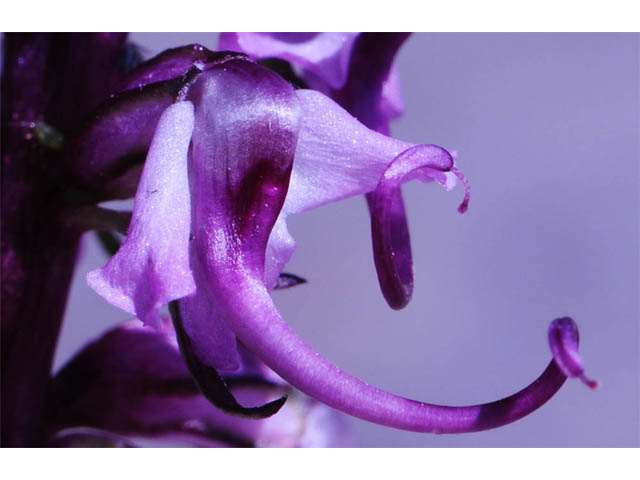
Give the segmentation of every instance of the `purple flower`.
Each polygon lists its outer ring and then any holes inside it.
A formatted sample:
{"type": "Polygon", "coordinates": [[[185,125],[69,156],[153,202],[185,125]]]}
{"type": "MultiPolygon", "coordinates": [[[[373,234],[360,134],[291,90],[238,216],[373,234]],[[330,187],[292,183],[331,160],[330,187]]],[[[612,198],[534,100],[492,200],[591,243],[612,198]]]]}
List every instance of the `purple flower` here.
{"type": "Polygon", "coordinates": [[[243,366],[239,371],[225,375],[225,382],[236,397],[248,404],[260,404],[287,393],[290,399],[278,415],[262,420],[247,419],[229,415],[214,407],[199,391],[181,357],[173,327],[168,319],[160,318],[156,329],[143,326],[139,320],[131,320],[109,331],[78,353],[52,380],[49,394],[45,421],[50,444],[57,446],[130,446],[163,445],[262,447],[329,447],[348,446],[349,438],[343,417],[327,407],[295,391],[249,353],[242,350],[243,366]]]}
{"type": "MultiPolygon", "coordinates": [[[[151,143],[136,193],[132,219],[125,244],[104,268],[90,273],[87,282],[108,301],[141,318],[145,324],[160,328],[159,307],[171,302],[179,339],[190,370],[202,387],[216,370],[232,371],[243,367],[238,347],[240,343],[293,386],[332,407],[375,423],[421,432],[453,433],[483,430],[515,421],[541,406],[559,389],[568,376],[583,376],[577,349],[577,328],[569,318],[554,321],[550,336],[554,359],[535,382],[514,395],[492,403],[467,407],[438,406],[401,398],[375,388],[344,372],[317,354],[292,331],[276,309],[269,293],[296,246],[286,228],[286,217],[355,195],[373,193],[370,203],[377,246],[376,258],[393,259],[378,270],[385,295],[392,306],[402,306],[411,294],[405,290],[393,295],[393,288],[411,285],[407,235],[396,233],[407,228],[398,188],[405,180],[418,179],[452,188],[458,174],[451,154],[440,146],[407,144],[367,128],[326,95],[312,90],[295,90],[273,72],[239,55],[206,53],[200,46],[169,51],[135,72],[122,93],[106,105],[86,131],[77,147],[86,153],[78,174],[86,184],[98,185],[112,196],[126,191],[133,183],[121,179],[140,172],[130,158],[151,143]]],[[[345,57],[340,53],[328,63],[335,74],[327,82],[340,77],[345,57]]],[[[318,76],[322,70],[310,63],[304,67],[318,76]]],[[[277,410],[278,400],[264,406],[277,410]]]]}
{"type": "Polygon", "coordinates": [[[405,33],[392,34],[326,33],[220,33],[218,49],[244,52],[254,60],[277,58],[285,60],[299,68],[299,76],[308,86],[333,98],[368,127],[389,135],[389,121],[402,115],[404,108],[397,70],[394,60],[396,52],[409,35],[405,33]]]}
{"type": "MultiPolygon", "coordinates": [[[[402,114],[404,110],[394,56],[410,34],[404,33],[364,34],[352,33],[282,33],[278,34],[258,33],[222,33],[218,44],[221,49],[237,49],[256,59],[277,57],[290,61],[301,69],[300,75],[305,82],[332,98],[367,127],[386,135],[390,133],[390,122],[402,114]]],[[[414,155],[402,155],[388,167],[375,189],[366,193],[371,220],[374,259],[381,289],[389,305],[395,309],[403,309],[409,302],[413,292],[413,269],[409,232],[400,185],[417,176],[421,166],[414,155]]],[[[459,208],[460,213],[465,213],[469,202],[469,184],[454,166],[451,170],[466,186],[465,198],[459,208]]],[[[451,177],[447,189],[455,187],[455,178],[451,177]]]]}

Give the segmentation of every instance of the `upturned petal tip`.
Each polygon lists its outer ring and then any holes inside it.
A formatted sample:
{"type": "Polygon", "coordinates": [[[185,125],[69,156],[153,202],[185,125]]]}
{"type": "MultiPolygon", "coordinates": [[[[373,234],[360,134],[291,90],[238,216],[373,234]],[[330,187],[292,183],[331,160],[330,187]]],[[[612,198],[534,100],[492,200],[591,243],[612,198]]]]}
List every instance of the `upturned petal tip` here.
{"type": "Polygon", "coordinates": [[[463,200],[458,207],[458,213],[464,214],[467,210],[469,205],[470,199],[470,184],[466,178],[456,167],[452,167],[450,171],[454,174],[457,179],[462,183],[465,189],[465,192],[463,200]]]}
{"type": "Polygon", "coordinates": [[[576,323],[569,317],[555,319],[550,326],[548,333],[549,346],[553,354],[554,360],[563,373],[568,377],[573,378],[578,378],[591,389],[597,389],[600,383],[585,376],[582,360],[578,350],[579,340],[579,332],[576,323]]]}

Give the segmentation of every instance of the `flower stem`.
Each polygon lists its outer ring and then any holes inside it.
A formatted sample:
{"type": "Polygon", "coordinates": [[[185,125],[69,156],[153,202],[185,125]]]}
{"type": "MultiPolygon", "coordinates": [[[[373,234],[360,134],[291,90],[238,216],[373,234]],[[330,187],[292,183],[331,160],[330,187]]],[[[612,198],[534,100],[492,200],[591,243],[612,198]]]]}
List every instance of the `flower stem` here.
{"type": "Polygon", "coordinates": [[[54,224],[40,226],[27,247],[22,249],[24,266],[20,276],[23,281],[14,283],[7,295],[3,295],[3,311],[6,304],[11,316],[2,319],[2,446],[32,446],[41,444],[40,433],[40,418],[50,374],[53,356],[64,312],[78,248],[78,235],[74,232],[65,231],[54,224]]]}
{"type": "Polygon", "coordinates": [[[1,129],[2,144],[1,275],[1,400],[1,446],[34,446],[43,444],[40,419],[50,375],[50,371],[76,258],[81,229],[66,222],[64,212],[68,207],[64,194],[72,184],[72,174],[64,160],[65,150],[56,138],[70,139],[78,125],[89,112],[108,97],[119,74],[117,69],[126,38],[126,34],[4,34],[3,55],[1,129]],[[38,125],[47,125],[46,135],[35,130],[38,125]]]}

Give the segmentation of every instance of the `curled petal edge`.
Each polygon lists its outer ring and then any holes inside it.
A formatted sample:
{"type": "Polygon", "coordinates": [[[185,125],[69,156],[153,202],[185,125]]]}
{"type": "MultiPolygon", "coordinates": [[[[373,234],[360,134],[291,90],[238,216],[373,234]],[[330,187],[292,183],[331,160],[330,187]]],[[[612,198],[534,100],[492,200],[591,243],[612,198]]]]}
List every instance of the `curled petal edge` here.
{"type": "Polygon", "coordinates": [[[578,328],[574,321],[569,317],[563,317],[553,321],[548,332],[549,345],[557,365],[566,376],[572,378],[578,378],[591,389],[595,389],[599,386],[598,382],[585,376],[581,357],[578,350],[579,338],[579,333],[578,328]]]}
{"type": "Polygon", "coordinates": [[[288,398],[286,394],[277,399],[258,407],[245,407],[239,404],[227,386],[225,381],[214,368],[202,363],[193,350],[190,338],[186,333],[182,324],[182,318],[178,304],[175,300],[169,304],[169,309],[173,322],[179,347],[186,365],[193,377],[196,384],[204,396],[216,407],[226,413],[237,416],[256,419],[268,418],[278,412],[288,398]]]}
{"type": "Polygon", "coordinates": [[[462,182],[465,187],[465,196],[458,209],[462,214],[466,211],[469,201],[469,185],[465,178],[454,166],[454,159],[448,151],[436,145],[418,145],[403,151],[391,162],[384,172],[375,190],[366,196],[371,216],[371,226],[374,260],[381,289],[390,307],[397,310],[405,307],[410,301],[413,290],[413,276],[411,247],[405,209],[401,191],[401,184],[415,178],[425,181],[435,180],[447,187],[450,181],[446,174],[452,174],[462,182]]]}

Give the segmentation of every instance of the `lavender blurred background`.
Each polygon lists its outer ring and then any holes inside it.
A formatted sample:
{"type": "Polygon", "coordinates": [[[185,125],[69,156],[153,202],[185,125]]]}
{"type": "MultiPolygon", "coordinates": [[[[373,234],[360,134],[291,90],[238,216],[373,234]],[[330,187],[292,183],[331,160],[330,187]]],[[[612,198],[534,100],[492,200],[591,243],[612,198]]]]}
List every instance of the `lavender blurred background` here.
{"type": "MultiPolygon", "coordinates": [[[[512,393],[527,385],[544,369],[550,357],[545,331],[553,318],[570,314],[580,325],[581,349],[589,375],[601,381],[601,390],[594,392],[572,380],[543,408],[519,422],[493,431],[455,436],[436,436],[398,431],[351,419],[358,445],[397,447],[563,447],[626,447],[639,445],[638,267],[639,43],[638,34],[416,34],[405,44],[398,58],[407,114],[393,126],[393,136],[417,143],[434,143],[459,151],[459,167],[472,182],[471,208],[464,216],[455,212],[464,190],[448,193],[437,186],[414,183],[404,186],[414,253],[416,284],[413,302],[402,312],[391,312],[379,291],[371,254],[369,218],[363,198],[354,198],[289,220],[299,248],[287,270],[308,278],[309,284],[274,295],[283,316],[308,343],[345,370],[380,388],[421,401],[459,405],[490,401],[512,393]]],[[[86,238],[55,360],[57,368],[88,340],[128,316],[94,294],[83,282],[86,272],[103,264],[106,258],[92,236],[86,238]]],[[[197,42],[214,49],[218,40],[215,34],[133,34],[146,58],[168,47],[197,42]]]]}

